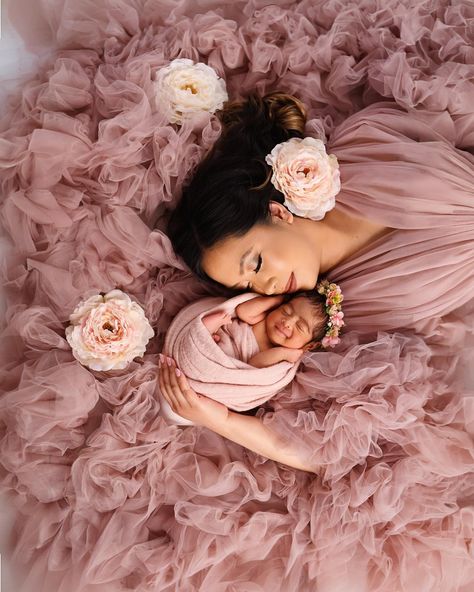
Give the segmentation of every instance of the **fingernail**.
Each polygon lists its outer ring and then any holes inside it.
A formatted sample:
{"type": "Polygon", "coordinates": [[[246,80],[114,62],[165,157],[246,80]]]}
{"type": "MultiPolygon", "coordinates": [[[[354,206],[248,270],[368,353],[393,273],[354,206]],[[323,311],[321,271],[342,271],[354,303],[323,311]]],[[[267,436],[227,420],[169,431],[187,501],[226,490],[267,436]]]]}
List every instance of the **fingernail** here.
{"type": "Polygon", "coordinates": [[[177,368],[176,367],[175,372],[177,377],[180,377],[181,375],[181,371],[177,368]]]}
{"type": "Polygon", "coordinates": [[[172,359],[168,357],[167,360],[168,366],[171,367],[173,363],[173,360],[172,359]]]}
{"type": "Polygon", "coordinates": [[[162,363],[163,361],[163,356],[160,352],[159,357],[159,362],[162,363]]]}

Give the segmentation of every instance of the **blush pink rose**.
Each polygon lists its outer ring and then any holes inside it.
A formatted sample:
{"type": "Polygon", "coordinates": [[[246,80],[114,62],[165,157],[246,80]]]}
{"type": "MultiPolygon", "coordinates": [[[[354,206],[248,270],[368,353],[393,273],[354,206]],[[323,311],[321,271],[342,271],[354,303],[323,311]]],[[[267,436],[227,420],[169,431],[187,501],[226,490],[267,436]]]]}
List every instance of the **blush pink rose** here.
{"type": "Polygon", "coordinates": [[[101,371],[125,368],[131,360],[144,354],[148,341],[155,334],[144,314],[143,309],[126,294],[120,290],[112,290],[103,296],[95,295],[80,303],[70,316],[71,325],[66,328],[66,338],[72,349],[74,357],[82,364],[92,369],[101,371]]]}
{"type": "Polygon", "coordinates": [[[222,109],[224,102],[228,100],[228,96],[225,83],[212,68],[203,63],[195,63],[191,60],[186,58],[180,58],[174,60],[167,66],[157,71],[155,79],[155,99],[157,108],[166,113],[170,123],[181,124],[195,113],[202,112],[214,113],[217,109],[222,109]]]}
{"type": "Polygon", "coordinates": [[[345,324],[343,320],[344,314],[343,312],[339,311],[332,315],[331,316],[330,318],[332,326],[336,327],[337,329],[342,328],[345,324]]]}
{"type": "Polygon", "coordinates": [[[335,197],[341,188],[338,162],[336,156],[327,154],[324,144],[321,140],[309,137],[303,139],[293,138],[276,146],[266,158],[266,163],[273,167],[272,184],[285,195],[285,206],[295,215],[316,220],[322,219],[328,211],[335,207],[335,197]]]}
{"type": "Polygon", "coordinates": [[[340,342],[340,338],[337,336],[328,335],[328,336],[323,337],[322,342],[322,346],[325,348],[330,348],[334,347],[340,342]]]}

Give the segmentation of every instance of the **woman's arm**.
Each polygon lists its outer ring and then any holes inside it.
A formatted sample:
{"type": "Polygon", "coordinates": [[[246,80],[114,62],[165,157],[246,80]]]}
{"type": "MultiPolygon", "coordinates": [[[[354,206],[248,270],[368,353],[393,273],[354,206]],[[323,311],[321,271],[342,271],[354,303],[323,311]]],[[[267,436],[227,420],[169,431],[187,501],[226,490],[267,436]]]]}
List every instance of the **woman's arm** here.
{"type": "Polygon", "coordinates": [[[231,411],[224,405],[213,400],[198,394],[190,388],[185,376],[176,367],[173,360],[163,356],[160,366],[160,374],[159,381],[161,392],[175,413],[198,424],[202,425],[231,440],[268,458],[298,469],[316,473],[315,467],[308,466],[299,456],[297,451],[284,444],[273,431],[266,427],[260,419],[252,416],[241,415],[231,411]],[[166,361],[171,360],[171,365],[166,361]]]}
{"type": "Polygon", "coordinates": [[[217,433],[265,457],[298,469],[315,473],[315,467],[308,466],[299,456],[296,450],[291,450],[280,441],[275,433],[264,425],[258,417],[242,415],[228,410],[227,420],[218,424],[212,424],[205,426],[217,433]]]}
{"type": "Polygon", "coordinates": [[[253,325],[261,321],[265,317],[265,313],[272,308],[282,303],[284,299],[284,295],[278,295],[274,296],[261,296],[253,298],[238,305],[235,311],[238,318],[243,321],[251,325],[253,325]]]}

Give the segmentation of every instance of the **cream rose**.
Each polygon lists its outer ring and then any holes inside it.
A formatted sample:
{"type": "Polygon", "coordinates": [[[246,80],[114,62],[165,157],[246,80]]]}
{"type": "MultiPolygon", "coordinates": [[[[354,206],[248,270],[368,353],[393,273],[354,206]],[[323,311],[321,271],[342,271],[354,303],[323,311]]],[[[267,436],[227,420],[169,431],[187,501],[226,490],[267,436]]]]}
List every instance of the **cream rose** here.
{"type": "Polygon", "coordinates": [[[71,324],[65,329],[66,338],[72,349],[74,357],[82,364],[92,369],[101,371],[125,368],[131,360],[144,354],[147,342],[155,334],[144,314],[143,309],[126,294],[120,290],[115,289],[102,296],[95,295],[80,303],[69,317],[71,324]]]}
{"type": "Polygon", "coordinates": [[[176,123],[180,124],[196,112],[207,112],[213,114],[217,109],[222,109],[224,102],[228,100],[228,97],[224,80],[220,78],[212,68],[202,63],[195,63],[189,59],[175,59],[166,67],[162,68],[157,72],[155,80],[155,95],[157,108],[167,113],[170,123],[176,123]]]}
{"type": "Polygon", "coordinates": [[[335,206],[335,197],[340,190],[340,179],[338,162],[336,156],[327,154],[324,144],[321,140],[309,137],[303,139],[293,138],[276,146],[266,158],[266,162],[273,167],[272,184],[285,195],[285,205],[293,214],[303,217],[319,220],[323,218],[325,214],[335,206]]]}

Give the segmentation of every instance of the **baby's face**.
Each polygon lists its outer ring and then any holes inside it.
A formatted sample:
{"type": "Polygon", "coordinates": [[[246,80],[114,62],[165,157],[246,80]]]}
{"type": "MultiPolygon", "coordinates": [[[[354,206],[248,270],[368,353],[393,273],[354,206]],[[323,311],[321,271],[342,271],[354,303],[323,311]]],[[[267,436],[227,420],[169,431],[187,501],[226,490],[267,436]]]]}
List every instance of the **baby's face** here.
{"type": "Polygon", "coordinates": [[[312,341],[314,330],[319,317],[316,309],[306,297],[296,297],[275,309],[268,314],[266,318],[266,331],[269,339],[273,345],[282,346],[293,349],[301,349],[312,341]]]}

